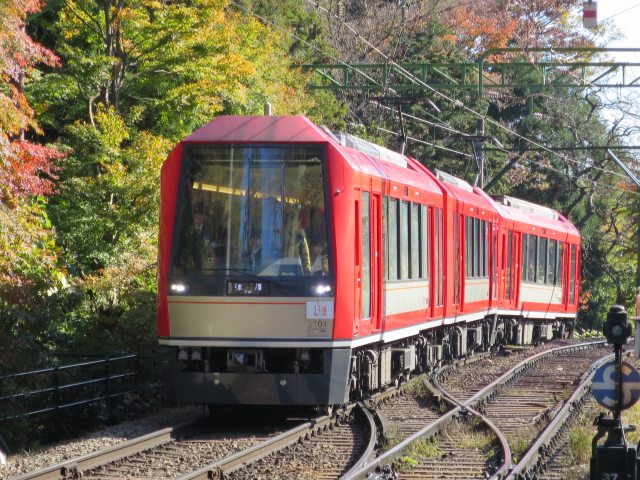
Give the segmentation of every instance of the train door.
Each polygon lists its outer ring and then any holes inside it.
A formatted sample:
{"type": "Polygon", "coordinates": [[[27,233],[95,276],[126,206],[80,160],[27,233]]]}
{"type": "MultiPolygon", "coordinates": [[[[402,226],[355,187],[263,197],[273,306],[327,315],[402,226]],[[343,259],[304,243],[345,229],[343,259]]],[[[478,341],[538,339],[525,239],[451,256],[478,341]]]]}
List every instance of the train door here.
{"type": "Polygon", "coordinates": [[[362,192],[360,208],[356,208],[356,213],[360,213],[356,221],[359,225],[356,243],[356,316],[354,324],[354,333],[364,335],[381,330],[381,303],[380,298],[382,289],[381,280],[381,202],[380,195],[367,192],[362,192]]]}
{"type": "Polygon", "coordinates": [[[371,327],[373,332],[377,332],[381,330],[382,314],[382,293],[383,289],[382,280],[383,261],[382,254],[382,234],[381,195],[375,193],[371,195],[370,222],[370,234],[371,239],[370,246],[370,260],[371,268],[370,291],[371,327]]]}
{"type": "Polygon", "coordinates": [[[563,262],[565,266],[564,272],[563,286],[567,285],[563,294],[565,306],[570,312],[577,302],[576,288],[579,277],[579,250],[576,244],[565,244],[565,250],[563,262]]]}
{"type": "Polygon", "coordinates": [[[444,310],[443,306],[444,302],[444,235],[443,208],[430,207],[431,232],[430,239],[430,252],[432,252],[431,275],[431,310],[433,318],[442,317],[444,310]]]}
{"type": "Polygon", "coordinates": [[[512,260],[510,268],[510,301],[509,305],[515,308],[517,308],[519,304],[519,299],[521,280],[521,274],[523,266],[522,263],[523,254],[522,249],[521,232],[513,231],[511,244],[512,248],[512,260]]]}
{"type": "Polygon", "coordinates": [[[515,260],[517,256],[516,250],[518,243],[515,237],[518,234],[509,229],[506,233],[502,232],[501,239],[502,253],[501,257],[500,278],[502,303],[505,308],[515,308],[516,304],[515,301],[516,279],[519,278],[516,273],[517,267],[515,260]]]}

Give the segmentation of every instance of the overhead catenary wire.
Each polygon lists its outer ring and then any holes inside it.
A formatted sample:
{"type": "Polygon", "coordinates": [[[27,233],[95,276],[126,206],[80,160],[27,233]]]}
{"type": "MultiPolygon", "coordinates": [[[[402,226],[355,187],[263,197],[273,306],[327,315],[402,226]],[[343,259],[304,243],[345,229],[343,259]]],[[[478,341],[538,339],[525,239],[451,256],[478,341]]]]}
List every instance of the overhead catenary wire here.
{"type": "MultiPolygon", "coordinates": [[[[351,68],[363,76],[368,80],[378,85],[382,89],[397,94],[393,89],[386,87],[365,73],[357,69],[326,51],[312,44],[294,33],[270,20],[267,19],[234,0],[230,0],[230,4],[231,4],[242,10],[246,13],[253,16],[257,19],[266,24],[270,25],[304,44],[317,52],[322,54],[349,68],[351,68]]],[[[456,153],[462,153],[436,144],[430,144],[435,148],[441,149],[456,153]]],[[[403,117],[408,114],[402,113],[403,117]]],[[[442,129],[444,127],[435,125],[442,129]]]]}
{"type": "MultiPolygon", "coordinates": [[[[558,154],[543,145],[528,138],[483,115],[469,107],[459,100],[452,98],[432,87],[401,67],[361,35],[346,22],[312,0],[306,0],[310,3],[337,18],[353,32],[357,39],[361,40],[382,57],[397,68],[410,81],[431,91],[438,96],[452,103],[457,107],[461,108],[509,133],[546,151],[557,157],[570,163],[580,164],[579,162],[558,154]]],[[[314,45],[287,29],[267,19],[234,0],[230,0],[230,3],[246,13],[294,38],[314,50],[334,60],[338,63],[354,71],[373,83],[378,85],[381,89],[396,93],[394,90],[381,84],[370,76],[324,50],[314,45]]],[[[524,160],[538,165],[545,169],[556,172],[571,179],[577,178],[566,172],[560,171],[522,155],[524,160]]],[[[592,165],[590,168],[608,173],[626,180],[626,177],[613,171],[592,165]]],[[[584,181],[597,185],[597,182],[579,177],[584,181]]],[[[503,152],[508,155],[513,153],[504,148],[503,152]]],[[[435,144],[435,148],[447,149],[435,144]]]]}
{"type": "MultiPolygon", "coordinates": [[[[521,134],[505,126],[489,117],[478,112],[464,104],[464,102],[450,97],[420,79],[402,67],[364,37],[354,28],[347,22],[313,0],[305,0],[316,8],[323,10],[328,15],[335,18],[348,28],[356,38],[360,40],[373,50],[407,79],[413,83],[427,89],[436,95],[450,102],[455,106],[464,110],[511,134],[515,137],[531,144],[566,162],[572,163],[580,165],[580,162],[558,153],[548,148],[544,145],[521,134]]],[[[591,168],[622,178],[626,180],[626,176],[622,175],[615,171],[592,165],[591,168]]],[[[362,73],[357,69],[349,65],[346,65],[358,73],[362,73]]],[[[338,62],[344,65],[346,62],[338,62]]],[[[369,76],[365,75],[368,80],[369,76]]]]}

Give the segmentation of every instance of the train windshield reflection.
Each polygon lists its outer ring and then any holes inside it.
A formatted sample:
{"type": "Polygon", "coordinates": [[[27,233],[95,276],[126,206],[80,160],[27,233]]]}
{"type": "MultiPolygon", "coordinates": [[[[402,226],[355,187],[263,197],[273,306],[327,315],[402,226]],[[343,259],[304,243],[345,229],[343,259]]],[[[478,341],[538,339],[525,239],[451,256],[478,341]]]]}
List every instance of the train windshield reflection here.
{"type": "Polygon", "coordinates": [[[277,146],[261,147],[197,146],[189,148],[185,156],[184,198],[176,218],[177,234],[174,245],[172,273],[177,275],[199,273],[223,275],[230,269],[262,276],[291,276],[328,275],[328,256],[322,161],[323,147],[307,146],[301,147],[277,146]]]}

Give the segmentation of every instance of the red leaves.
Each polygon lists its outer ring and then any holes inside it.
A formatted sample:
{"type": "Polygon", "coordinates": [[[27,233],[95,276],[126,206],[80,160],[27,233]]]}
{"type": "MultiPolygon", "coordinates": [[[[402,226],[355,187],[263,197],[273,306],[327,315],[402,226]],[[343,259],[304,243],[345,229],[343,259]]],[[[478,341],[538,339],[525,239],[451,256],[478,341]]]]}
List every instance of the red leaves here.
{"type": "Polygon", "coordinates": [[[32,195],[48,195],[53,193],[53,181],[57,178],[55,174],[57,168],[52,161],[65,156],[54,148],[35,144],[25,141],[18,141],[11,144],[12,155],[6,157],[6,164],[0,168],[0,182],[7,191],[2,193],[17,197],[22,197],[32,195]]]}
{"type": "Polygon", "coordinates": [[[52,66],[58,64],[58,58],[49,50],[31,39],[26,31],[26,21],[28,14],[39,11],[43,4],[38,0],[10,0],[6,2],[0,2],[0,79],[10,88],[0,90],[0,201],[12,203],[17,198],[33,195],[45,195],[52,192],[55,167],[51,161],[64,156],[54,148],[37,145],[24,140],[24,132],[30,129],[38,133],[38,128],[34,118],[34,112],[24,94],[24,85],[34,67],[40,62],[52,66]]]}

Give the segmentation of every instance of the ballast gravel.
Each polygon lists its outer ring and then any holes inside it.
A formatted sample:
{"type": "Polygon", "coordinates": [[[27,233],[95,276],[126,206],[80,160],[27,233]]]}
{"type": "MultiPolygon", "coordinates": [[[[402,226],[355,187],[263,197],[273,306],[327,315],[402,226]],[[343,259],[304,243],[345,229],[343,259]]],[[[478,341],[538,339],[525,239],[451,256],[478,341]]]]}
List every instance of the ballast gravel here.
{"type": "Polygon", "coordinates": [[[202,407],[188,406],[182,407],[167,408],[155,414],[138,420],[125,422],[90,434],[74,440],[50,446],[38,451],[18,452],[8,456],[6,464],[0,466],[0,478],[10,478],[54,465],[61,462],[94,452],[126,441],[138,436],[194,419],[205,415],[205,411],[202,407]]]}

